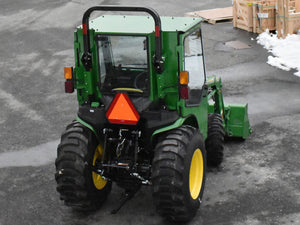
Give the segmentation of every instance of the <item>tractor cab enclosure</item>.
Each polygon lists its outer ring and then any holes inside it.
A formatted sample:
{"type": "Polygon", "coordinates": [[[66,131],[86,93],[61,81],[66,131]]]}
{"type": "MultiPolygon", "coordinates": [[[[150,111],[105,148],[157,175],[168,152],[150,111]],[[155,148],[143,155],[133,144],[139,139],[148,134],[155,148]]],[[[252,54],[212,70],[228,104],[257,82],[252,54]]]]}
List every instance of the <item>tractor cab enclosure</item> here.
{"type": "MultiPolygon", "coordinates": [[[[198,18],[159,17],[159,24],[150,16],[128,16],[106,15],[89,21],[89,30],[85,31],[86,25],[79,27],[75,34],[75,55],[76,65],[73,71],[73,78],[74,86],[77,90],[79,105],[78,119],[82,120],[91,125],[99,133],[108,125],[126,126],[126,118],[121,122],[115,123],[107,117],[107,111],[118,93],[128,97],[130,104],[139,115],[139,120],[135,125],[144,131],[143,136],[147,143],[147,147],[154,147],[149,145],[155,131],[175,123],[181,116],[186,117],[191,115],[191,109],[198,108],[207,112],[208,108],[207,102],[202,101],[202,96],[206,95],[207,91],[204,86],[206,79],[201,30],[201,23],[202,19],[198,18]],[[85,36],[87,36],[89,45],[85,47],[85,36]]],[[[202,125],[205,133],[207,125],[206,119],[195,116],[190,118],[188,121],[198,127],[202,125]]]]}

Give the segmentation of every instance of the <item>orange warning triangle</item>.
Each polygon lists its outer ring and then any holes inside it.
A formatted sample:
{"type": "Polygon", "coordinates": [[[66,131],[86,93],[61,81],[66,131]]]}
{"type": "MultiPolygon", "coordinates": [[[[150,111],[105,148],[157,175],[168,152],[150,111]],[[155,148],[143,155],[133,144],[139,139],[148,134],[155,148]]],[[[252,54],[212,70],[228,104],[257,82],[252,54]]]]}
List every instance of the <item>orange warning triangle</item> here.
{"type": "Polygon", "coordinates": [[[137,111],[126,93],[117,93],[106,114],[107,119],[112,123],[125,124],[129,124],[134,125],[138,122],[140,117],[137,111]]]}

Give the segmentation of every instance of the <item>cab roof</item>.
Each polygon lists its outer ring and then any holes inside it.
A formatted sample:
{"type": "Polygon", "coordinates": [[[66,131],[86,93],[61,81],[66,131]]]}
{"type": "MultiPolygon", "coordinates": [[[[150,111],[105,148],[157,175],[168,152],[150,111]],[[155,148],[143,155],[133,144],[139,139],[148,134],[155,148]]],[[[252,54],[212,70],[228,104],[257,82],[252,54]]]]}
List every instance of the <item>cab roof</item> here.
{"type": "MultiPolygon", "coordinates": [[[[154,27],[155,27],[153,18],[149,16],[134,16],[112,15],[105,15],[89,21],[89,28],[93,29],[97,32],[110,33],[122,33],[146,34],[154,32],[154,27]]],[[[161,21],[162,31],[169,32],[174,32],[178,31],[185,32],[204,20],[202,18],[182,17],[160,17],[161,21]]]]}

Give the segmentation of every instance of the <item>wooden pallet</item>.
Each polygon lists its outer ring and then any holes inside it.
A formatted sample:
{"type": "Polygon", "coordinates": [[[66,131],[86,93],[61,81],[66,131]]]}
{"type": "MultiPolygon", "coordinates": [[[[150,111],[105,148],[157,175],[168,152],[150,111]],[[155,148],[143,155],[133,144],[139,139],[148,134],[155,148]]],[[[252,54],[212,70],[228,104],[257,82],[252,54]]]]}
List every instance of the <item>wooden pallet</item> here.
{"type": "Polygon", "coordinates": [[[218,22],[223,22],[232,21],[233,17],[232,12],[233,12],[232,7],[227,7],[225,8],[220,8],[208,10],[199,11],[191,12],[187,13],[186,16],[193,17],[202,17],[204,20],[205,21],[209,22],[207,23],[215,24],[218,22]]]}

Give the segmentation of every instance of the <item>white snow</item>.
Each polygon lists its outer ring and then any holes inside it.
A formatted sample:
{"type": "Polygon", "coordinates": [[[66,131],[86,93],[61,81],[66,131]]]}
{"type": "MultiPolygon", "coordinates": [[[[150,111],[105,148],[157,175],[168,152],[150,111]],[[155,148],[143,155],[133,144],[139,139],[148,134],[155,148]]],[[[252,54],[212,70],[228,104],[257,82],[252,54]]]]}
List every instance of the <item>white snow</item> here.
{"type": "Polygon", "coordinates": [[[300,77],[300,35],[292,34],[294,35],[289,35],[284,39],[280,38],[279,40],[275,34],[271,34],[267,31],[260,34],[257,38],[257,43],[263,45],[269,52],[273,54],[273,56],[269,56],[267,63],[272,66],[288,71],[292,69],[298,70],[293,74],[300,77]]]}

